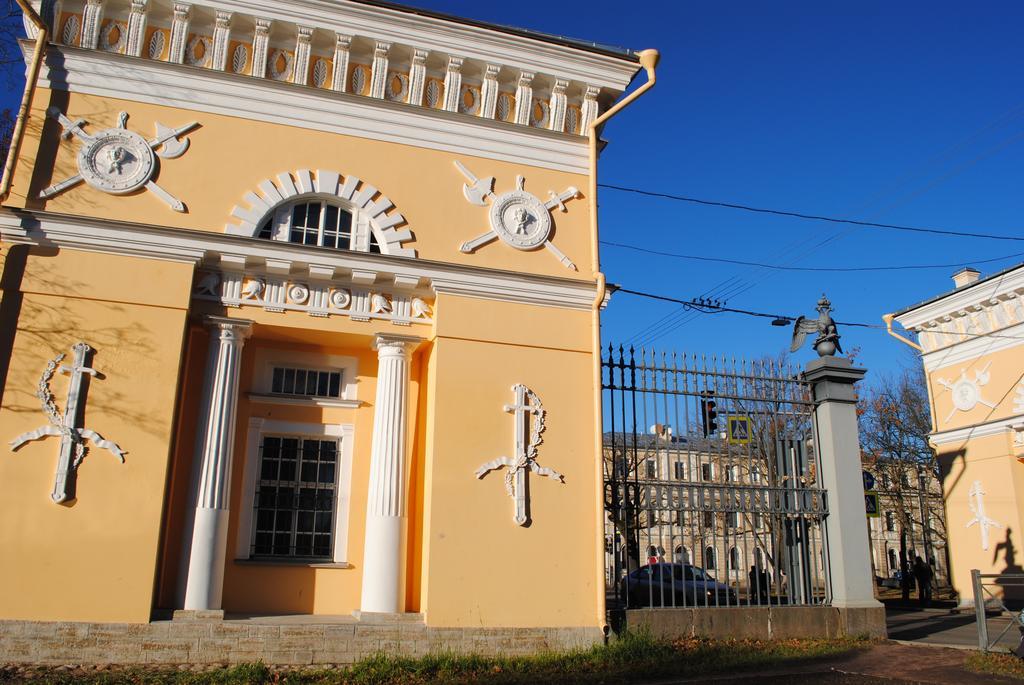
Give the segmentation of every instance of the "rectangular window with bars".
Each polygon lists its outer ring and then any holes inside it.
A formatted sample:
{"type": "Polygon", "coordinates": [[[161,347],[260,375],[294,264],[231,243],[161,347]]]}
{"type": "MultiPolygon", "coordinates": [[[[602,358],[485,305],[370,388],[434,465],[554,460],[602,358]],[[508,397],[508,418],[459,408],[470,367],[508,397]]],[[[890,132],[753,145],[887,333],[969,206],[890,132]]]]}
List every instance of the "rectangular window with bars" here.
{"type": "Polygon", "coordinates": [[[274,366],[272,375],[271,390],[272,394],[294,395],[311,397],[340,398],[341,394],[341,372],[337,371],[290,367],[280,367],[274,366]]]}
{"type": "Polygon", "coordinates": [[[337,473],[339,458],[337,441],[283,436],[263,436],[260,450],[259,471],[254,502],[254,527],[251,552],[254,557],[292,558],[329,560],[333,559],[333,550],[337,473]]]}

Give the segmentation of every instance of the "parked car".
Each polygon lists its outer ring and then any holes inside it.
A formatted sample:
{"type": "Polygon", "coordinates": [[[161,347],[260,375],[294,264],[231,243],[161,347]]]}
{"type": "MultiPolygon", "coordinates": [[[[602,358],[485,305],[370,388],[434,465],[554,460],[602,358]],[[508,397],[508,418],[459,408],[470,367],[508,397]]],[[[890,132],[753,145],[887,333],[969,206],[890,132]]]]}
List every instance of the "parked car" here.
{"type": "Polygon", "coordinates": [[[620,583],[620,594],[626,599],[628,608],[649,606],[680,607],[733,606],[738,604],[736,591],[719,582],[705,569],[688,564],[670,563],[646,564],[625,576],[620,583]]]}

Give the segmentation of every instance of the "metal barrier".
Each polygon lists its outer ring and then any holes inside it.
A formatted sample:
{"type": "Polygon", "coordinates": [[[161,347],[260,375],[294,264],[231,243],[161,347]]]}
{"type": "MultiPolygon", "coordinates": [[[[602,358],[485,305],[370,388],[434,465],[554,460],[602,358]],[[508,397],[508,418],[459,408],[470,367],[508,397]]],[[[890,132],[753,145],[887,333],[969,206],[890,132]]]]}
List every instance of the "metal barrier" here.
{"type": "Polygon", "coordinates": [[[609,347],[603,359],[606,580],[609,613],[640,607],[711,607],[828,604],[828,560],[824,550],[824,521],[829,512],[826,494],[819,484],[817,456],[814,450],[811,391],[795,370],[768,359],[750,362],[609,347]]]}
{"type": "Polygon", "coordinates": [[[1024,611],[1010,609],[1006,602],[1006,592],[1008,588],[1018,588],[1024,594],[1024,574],[1013,573],[991,574],[983,574],[975,568],[971,572],[976,620],[978,631],[978,644],[981,651],[988,652],[1006,635],[1010,628],[1015,626],[1019,629],[1024,629],[1024,611]],[[993,640],[989,637],[987,607],[992,606],[1003,615],[1008,615],[1012,618],[993,640]],[[998,587],[1003,591],[999,594],[992,591],[992,587],[998,587]],[[985,580],[996,581],[986,583],[985,580]]]}

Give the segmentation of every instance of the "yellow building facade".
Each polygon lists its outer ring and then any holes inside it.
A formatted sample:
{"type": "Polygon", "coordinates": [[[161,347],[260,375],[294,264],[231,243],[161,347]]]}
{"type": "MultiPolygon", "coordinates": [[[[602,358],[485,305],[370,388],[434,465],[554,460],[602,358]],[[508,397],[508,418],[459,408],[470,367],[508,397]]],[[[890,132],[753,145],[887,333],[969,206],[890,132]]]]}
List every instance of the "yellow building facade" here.
{"type": "MultiPolygon", "coordinates": [[[[1021,295],[1024,291],[1024,267],[1018,266],[982,279],[974,269],[965,269],[954,275],[955,290],[886,317],[917,334],[918,343],[909,342],[920,351],[927,378],[934,430],[929,439],[937,455],[942,475],[951,581],[963,605],[974,604],[971,571],[977,569],[983,574],[1022,573],[1018,547],[1024,519],[1024,471],[1021,462],[1024,458],[1024,321],[1021,295]]],[[[1011,600],[1021,600],[1020,591],[996,578],[993,592],[1011,600]]]]}
{"type": "Polygon", "coordinates": [[[0,570],[0,620],[146,623],[167,610],[237,614],[421,614],[428,627],[600,627],[605,624],[597,326],[606,295],[596,250],[596,128],[642,66],[652,78],[656,53],[635,54],[373,2],[307,0],[185,3],[156,0],[67,0],[35,4],[23,49],[31,66],[24,129],[17,131],[0,220],[3,265],[0,435],[12,445],[0,459],[0,543],[7,557],[0,570]]]}

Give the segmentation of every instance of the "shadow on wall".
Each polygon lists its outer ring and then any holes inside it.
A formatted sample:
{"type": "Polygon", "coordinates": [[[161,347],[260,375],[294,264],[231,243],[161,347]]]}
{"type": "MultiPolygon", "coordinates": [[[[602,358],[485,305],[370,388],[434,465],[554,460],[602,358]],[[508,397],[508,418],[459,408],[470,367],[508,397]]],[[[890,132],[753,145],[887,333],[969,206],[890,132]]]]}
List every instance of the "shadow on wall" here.
{"type": "Polygon", "coordinates": [[[995,546],[992,562],[997,565],[1000,554],[1002,554],[1004,565],[994,582],[1002,591],[1004,602],[1007,608],[1015,611],[1024,608],[1024,568],[1017,562],[1015,546],[1012,540],[1012,528],[1008,527],[1005,532],[1005,539],[995,546]]]}

